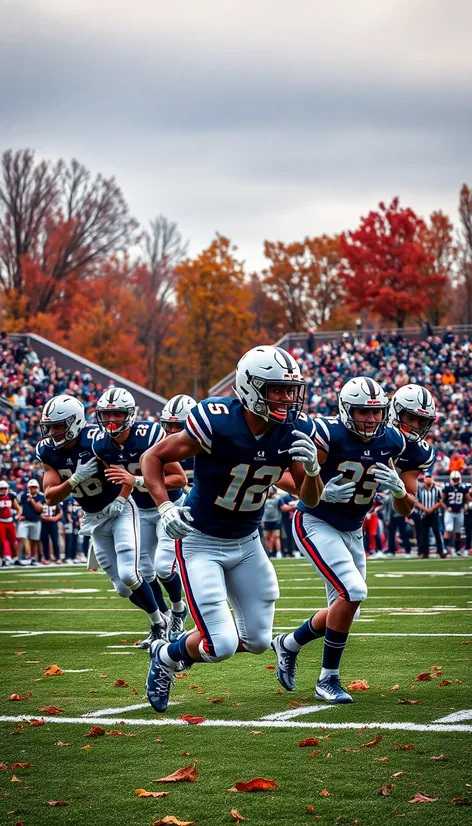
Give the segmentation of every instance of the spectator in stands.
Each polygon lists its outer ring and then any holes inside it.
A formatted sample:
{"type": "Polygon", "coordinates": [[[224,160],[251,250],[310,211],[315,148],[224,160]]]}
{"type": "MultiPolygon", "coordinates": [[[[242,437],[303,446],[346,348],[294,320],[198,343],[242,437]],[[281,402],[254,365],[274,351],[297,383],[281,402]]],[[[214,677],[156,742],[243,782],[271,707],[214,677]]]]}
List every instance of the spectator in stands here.
{"type": "MultiPolygon", "coordinates": [[[[292,531],[292,523],[298,502],[298,500],[289,493],[283,493],[279,500],[279,507],[281,514],[282,526],[283,530],[282,535],[282,557],[290,557],[294,555],[294,551],[292,531]]],[[[298,550],[296,555],[299,555],[298,550]]]]}
{"type": "Polygon", "coordinates": [[[44,564],[50,564],[50,543],[52,546],[56,565],[62,565],[61,561],[59,543],[59,521],[61,520],[63,511],[61,505],[48,505],[44,502],[41,515],[41,532],[40,536],[43,556],[42,560],[44,564]]]}
{"type": "Polygon", "coordinates": [[[281,495],[274,484],[269,489],[264,509],[263,522],[263,532],[265,548],[268,556],[272,558],[281,558],[281,514],[279,506],[281,495]]]}

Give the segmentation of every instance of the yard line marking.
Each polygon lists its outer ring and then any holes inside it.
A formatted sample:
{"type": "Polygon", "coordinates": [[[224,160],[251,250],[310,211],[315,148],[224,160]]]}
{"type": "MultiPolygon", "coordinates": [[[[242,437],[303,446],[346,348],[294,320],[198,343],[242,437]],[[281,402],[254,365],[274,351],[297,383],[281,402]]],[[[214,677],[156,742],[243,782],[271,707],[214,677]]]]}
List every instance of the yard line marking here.
{"type": "Polygon", "coordinates": [[[83,588],[79,589],[71,588],[56,588],[54,589],[28,590],[13,590],[3,591],[4,594],[18,596],[32,596],[36,595],[45,596],[54,596],[62,594],[86,594],[99,593],[99,588],[83,588]]]}
{"type": "Polygon", "coordinates": [[[318,705],[306,706],[288,710],[288,711],[272,713],[268,715],[264,715],[261,719],[264,720],[288,720],[300,716],[320,711],[326,711],[335,707],[333,706],[327,708],[326,704],[318,705]]]}
{"type": "MultiPolygon", "coordinates": [[[[108,632],[85,630],[55,630],[33,631],[14,631],[0,630],[0,634],[11,636],[13,638],[28,637],[44,635],[89,635],[101,638],[108,637],[118,637],[126,635],[139,635],[140,630],[131,630],[108,632]]],[[[367,636],[380,637],[441,637],[472,638],[472,630],[469,632],[462,632],[458,633],[452,632],[437,633],[433,632],[428,633],[404,632],[350,632],[350,636],[359,636],[363,637],[367,636]]],[[[295,626],[288,626],[277,625],[273,626],[273,633],[283,630],[291,629],[295,626]]]]}
{"type": "MultiPolygon", "coordinates": [[[[261,719],[255,720],[207,720],[201,722],[200,727],[223,728],[249,728],[253,729],[266,728],[297,729],[318,729],[323,728],[335,730],[358,729],[377,729],[390,731],[421,732],[457,732],[472,733],[472,725],[460,724],[417,724],[405,722],[392,723],[372,722],[352,722],[338,723],[315,721],[280,720],[270,721],[261,719]]],[[[169,718],[129,719],[106,717],[93,717],[94,723],[101,725],[119,725],[121,721],[134,726],[188,726],[185,720],[169,718]]],[[[46,724],[52,723],[63,724],[87,724],[87,719],[83,717],[58,717],[51,716],[44,718],[46,724]]],[[[25,716],[6,716],[0,716],[0,722],[28,722],[33,717],[25,716]]]]}
{"type": "Polygon", "coordinates": [[[433,722],[435,723],[449,723],[460,722],[463,720],[472,719],[472,709],[467,710],[458,711],[438,719],[433,722]]]}
{"type": "Polygon", "coordinates": [[[62,669],[63,674],[64,673],[80,673],[91,672],[95,669],[85,668],[87,669],[62,669]]]}
{"type": "MultiPolygon", "coordinates": [[[[472,585],[438,586],[404,586],[386,585],[384,586],[369,586],[369,594],[371,590],[391,590],[410,591],[425,590],[429,591],[434,590],[452,590],[456,591],[460,589],[468,590],[472,590],[472,585]]],[[[286,590],[325,590],[324,586],[313,586],[309,585],[301,586],[296,586],[288,585],[286,590]]],[[[286,582],[291,582],[288,580],[278,580],[280,584],[286,582]]]]}
{"type": "MultiPolygon", "coordinates": [[[[115,707],[102,709],[92,712],[87,712],[82,715],[83,718],[92,718],[102,716],[106,716],[120,714],[124,712],[136,710],[143,708],[149,708],[149,702],[144,702],[140,703],[118,708],[115,707]]],[[[169,701],[169,706],[171,705],[175,706],[181,704],[178,702],[169,701]]]]}
{"type": "Polygon", "coordinates": [[[374,576],[380,578],[391,576],[393,577],[404,576],[436,576],[434,577],[443,576],[449,576],[460,577],[470,575],[472,575],[472,571],[422,571],[415,571],[409,570],[407,571],[401,571],[393,573],[383,572],[385,573],[375,573],[374,576]]]}

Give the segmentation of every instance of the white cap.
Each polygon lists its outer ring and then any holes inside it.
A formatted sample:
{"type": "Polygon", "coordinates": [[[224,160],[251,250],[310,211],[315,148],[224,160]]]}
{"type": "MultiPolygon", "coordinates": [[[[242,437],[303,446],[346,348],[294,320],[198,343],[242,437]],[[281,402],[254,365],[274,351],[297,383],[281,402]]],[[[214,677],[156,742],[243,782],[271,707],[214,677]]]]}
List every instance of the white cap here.
{"type": "Polygon", "coordinates": [[[39,482],[35,479],[30,479],[27,484],[27,487],[40,487],[40,486],[39,482]]]}

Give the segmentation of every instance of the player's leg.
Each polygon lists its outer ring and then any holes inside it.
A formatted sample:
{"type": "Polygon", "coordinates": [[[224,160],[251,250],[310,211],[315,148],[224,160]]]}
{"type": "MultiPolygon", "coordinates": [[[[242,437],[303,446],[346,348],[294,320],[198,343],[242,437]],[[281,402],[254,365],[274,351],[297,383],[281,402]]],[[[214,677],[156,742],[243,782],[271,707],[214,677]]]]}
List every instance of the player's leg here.
{"type": "Polygon", "coordinates": [[[446,555],[453,556],[452,539],[454,531],[454,515],[452,512],[446,511],[444,515],[444,544],[446,551],[446,555]]]}
{"type": "Polygon", "coordinates": [[[139,570],[144,579],[148,582],[154,595],[159,610],[164,617],[169,616],[169,610],[163,595],[162,589],[156,576],[155,565],[155,558],[158,540],[157,533],[157,525],[161,521],[157,509],[139,510],[141,544],[140,545],[140,553],[139,570]]]}
{"type": "Polygon", "coordinates": [[[275,607],[275,603],[279,596],[279,589],[275,571],[265,552],[258,533],[253,534],[239,541],[240,549],[233,565],[226,568],[226,584],[229,602],[233,608],[240,641],[238,651],[260,654],[267,650],[271,643],[275,607]]]}
{"type": "Polygon", "coordinates": [[[157,547],[155,559],[155,569],[160,582],[167,592],[171,605],[171,613],[168,634],[170,642],[175,642],[184,631],[187,609],[186,605],[183,599],[181,578],[176,566],[175,540],[168,537],[159,518],[157,525],[157,547]]]}
{"type": "Polygon", "coordinates": [[[462,538],[462,532],[464,521],[464,516],[463,512],[453,515],[455,516],[454,523],[454,542],[455,552],[457,556],[461,556],[462,538]]]}
{"type": "Polygon", "coordinates": [[[52,545],[54,555],[56,564],[61,564],[60,552],[59,543],[59,531],[58,522],[50,523],[50,534],[52,545]]]}

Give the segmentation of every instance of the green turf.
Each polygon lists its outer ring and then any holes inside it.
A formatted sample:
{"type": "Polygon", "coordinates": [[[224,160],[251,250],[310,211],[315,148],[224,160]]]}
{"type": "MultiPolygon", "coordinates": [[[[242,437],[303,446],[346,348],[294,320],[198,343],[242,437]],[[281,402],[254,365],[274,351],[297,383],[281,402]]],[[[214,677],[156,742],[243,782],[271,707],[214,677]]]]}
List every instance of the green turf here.
{"type": "MultiPolygon", "coordinates": [[[[463,731],[430,731],[387,730],[374,724],[426,725],[454,712],[472,709],[471,676],[472,645],[462,645],[472,640],[472,559],[417,561],[395,560],[368,562],[369,597],[348,644],[342,666],[343,681],[366,679],[370,690],[355,693],[355,704],[295,716],[282,728],[260,718],[290,710],[293,700],[302,706],[321,705],[313,697],[313,685],[319,670],[322,645],[316,641],[301,653],[295,692],[288,694],[277,686],[272,652],[256,657],[241,655],[217,666],[197,665],[176,683],[166,718],[176,720],[184,713],[230,724],[213,727],[163,724],[149,707],[99,717],[104,730],[119,729],[135,737],[84,737],[95,721],[88,717],[75,724],[61,721],[102,709],[118,709],[143,702],[148,655],[131,647],[146,631],[141,613],[110,592],[106,577],[81,568],[1,570],[0,631],[1,662],[0,715],[27,718],[20,722],[0,720],[1,743],[0,760],[8,767],[0,773],[0,820],[1,824],[97,826],[149,825],[168,814],[203,826],[235,822],[229,811],[236,807],[252,826],[267,824],[354,823],[366,826],[387,822],[456,824],[470,822],[472,809],[452,804],[453,797],[472,799],[472,719],[462,721],[463,731]],[[277,781],[276,791],[254,794],[228,792],[233,783],[260,776],[277,781]],[[196,761],[200,777],[194,783],[156,784],[152,781],[196,761]],[[46,678],[43,670],[53,663],[64,669],[92,669],[46,678]],[[137,799],[135,789],[171,792],[164,799],[137,799]],[[40,709],[51,704],[64,710],[53,724],[40,709]],[[416,676],[440,665],[442,676],[420,683],[416,676]],[[419,791],[438,798],[424,805],[407,803],[419,791]],[[311,736],[320,742],[317,747],[299,748],[298,742],[311,736]],[[68,807],[50,808],[43,804],[51,800],[67,800],[68,807]],[[378,796],[379,787],[396,784],[389,797],[378,796]],[[22,702],[9,701],[10,694],[34,695],[22,702]],[[45,725],[33,728],[27,720],[43,716],[45,725]],[[50,631],[36,636],[13,636],[23,631],[50,631]],[[381,733],[382,741],[370,749],[363,746],[381,733]],[[15,762],[31,762],[31,768],[11,769],[15,762]],[[414,744],[413,750],[395,749],[395,745],[414,744]],[[128,688],[114,687],[117,679],[126,681],[128,688]],[[417,705],[399,703],[401,699],[422,701],[417,705]],[[440,679],[451,680],[453,685],[439,686],[440,679]],[[353,728],[335,728],[342,723],[353,723],[353,728]],[[83,635],[58,632],[92,631],[83,635]],[[319,797],[325,787],[332,796],[319,797]],[[59,589],[75,589],[73,593],[60,593],[59,589]],[[59,740],[73,745],[56,746],[59,740]],[[427,636],[397,636],[410,633],[427,636]]],[[[281,588],[274,629],[294,627],[325,601],[321,584],[303,560],[276,562],[281,588]]]]}

